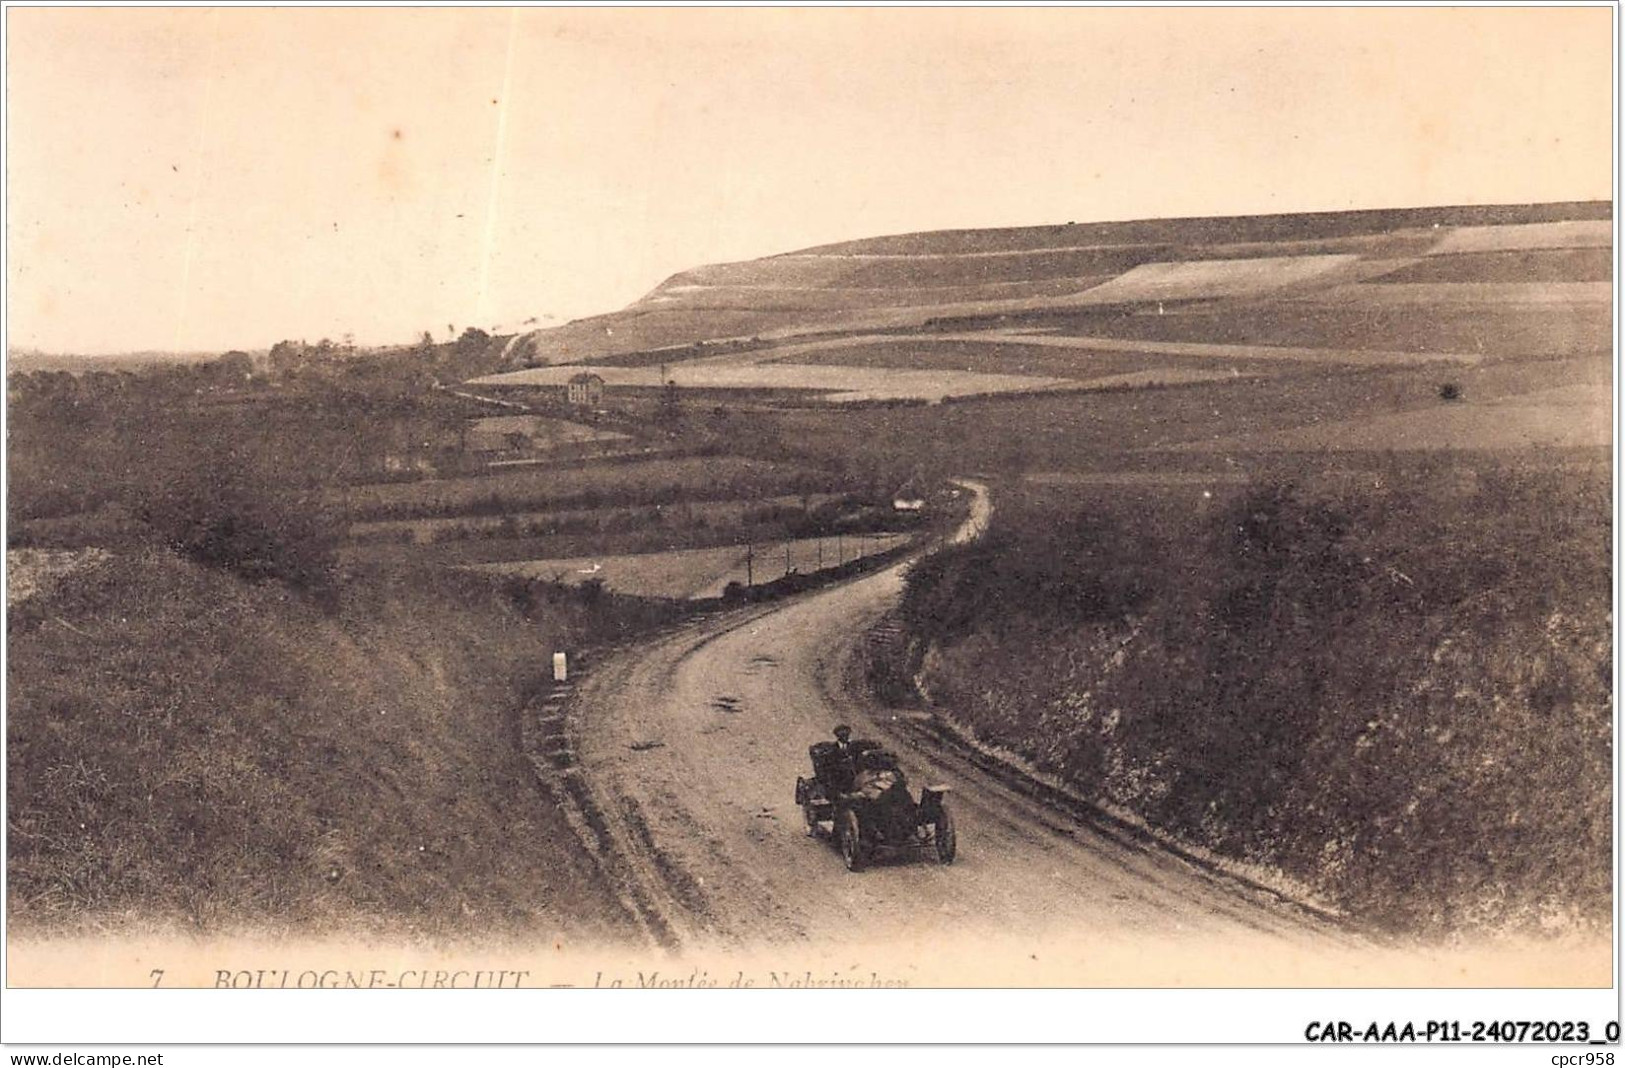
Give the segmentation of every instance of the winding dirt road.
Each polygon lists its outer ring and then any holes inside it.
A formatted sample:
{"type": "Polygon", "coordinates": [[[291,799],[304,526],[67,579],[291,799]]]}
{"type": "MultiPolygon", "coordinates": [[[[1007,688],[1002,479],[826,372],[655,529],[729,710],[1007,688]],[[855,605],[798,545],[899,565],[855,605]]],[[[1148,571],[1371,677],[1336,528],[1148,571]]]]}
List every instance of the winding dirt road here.
{"type": "MultiPolygon", "coordinates": [[[[1200,968],[1148,970],[1132,949],[1155,941],[1229,946],[1236,953],[1354,949],[1355,940],[1307,910],[1104,821],[1065,813],[971,764],[965,753],[936,745],[914,724],[852,695],[843,683],[864,633],[898,601],[904,564],[879,573],[813,594],[697,623],[603,664],[580,686],[574,714],[578,764],[617,855],[618,877],[657,939],[680,951],[814,948],[832,939],[859,945],[957,946],[967,960],[993,947],[1004,957],[1039,963],[1041,946],[1053,965],[1058,946],[1091,947],[1095,978],[1179,982],[1214,976],[1200,968]],[[880,862],[860,874],[849,874],[828,840],[808,838],[792,791],[797,775],[808,774],[806,748],[842,719],[894,745],[913,786],[947,781],[961,841],[957,862],[943,867],[932,857],[880,862]],[[1127,953],[1101,955],[1110,944],[1127,953]]],[[[975,494],[972,515],[957,537],[972,537],[985,526],[989,509],[983,487],[968,484],[975,494]]]]}

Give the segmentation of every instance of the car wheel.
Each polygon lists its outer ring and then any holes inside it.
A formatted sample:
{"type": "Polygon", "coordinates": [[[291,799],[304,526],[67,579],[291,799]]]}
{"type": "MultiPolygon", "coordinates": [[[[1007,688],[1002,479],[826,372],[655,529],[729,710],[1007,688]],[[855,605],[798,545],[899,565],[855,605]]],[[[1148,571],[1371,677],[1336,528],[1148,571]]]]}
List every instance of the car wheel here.
{"type": "Polygon", "coordinates": [[[866,861],[864,845],[862,841],[858,820],[854,812],[848,809],[841,812],[837,820],[840,846],[844,862],[850,872],[862,871],[866,861]]]}
{"type": "Polygon", "coordinates": [[[939,861],[943,864],[951,864],[955,858],[957,843],[954,823],[950,812],[944,806],[939,812],[934,825],[934,834],[939,861]]]}

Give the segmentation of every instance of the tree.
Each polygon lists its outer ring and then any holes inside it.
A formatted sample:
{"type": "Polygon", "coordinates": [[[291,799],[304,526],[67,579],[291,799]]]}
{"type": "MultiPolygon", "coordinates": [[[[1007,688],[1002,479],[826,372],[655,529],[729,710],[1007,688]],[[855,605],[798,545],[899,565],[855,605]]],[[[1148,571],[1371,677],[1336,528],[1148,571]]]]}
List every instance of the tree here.
{"type": "Polygon", "coordinates": [[[491,335],[476,327],[467,327],[455,342],[455,354],[458,361],[465,364],[478,358],[484,354],[490,345],[491,335]]]}
{"type": "Polygon", "coordinates": [[[307,362],[305,343],[285,339],[276,343],[271,347],[268,357],[269,368],[272,373],[280,375],[296,371],[307,362]]]}

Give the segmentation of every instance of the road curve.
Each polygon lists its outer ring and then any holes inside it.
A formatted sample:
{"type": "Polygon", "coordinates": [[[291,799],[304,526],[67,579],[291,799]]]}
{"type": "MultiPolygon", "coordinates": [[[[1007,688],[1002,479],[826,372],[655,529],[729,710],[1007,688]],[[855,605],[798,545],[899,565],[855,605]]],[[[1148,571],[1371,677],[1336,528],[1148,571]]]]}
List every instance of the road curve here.
{"type": "MultiPolygon", "coordinates": [[[[945,945],[949,939],[979,946],[1145,945],[1147,939],[1293,951],[1353,948],[1353,939],[1293,904],[1138,838],[1057,811],[936,746],[842,684],[862,635],[898,601],[905,564],[812,594],[699,622],[605,662],[580,686],[574,716],[578,765],[620,858],[620,878],[673,946],[727,949],[817,945],[832,937],[854,944],[945,945]],[[860,874],[849,874],[828,841],[808,839],[792,793],[796,776],[808,774],[807,745],[824,738],[839,719],[895,745],[912,785],[947,781],[961,845],[956,863],[942,867],[931,857],[880,862],[860,874]]],[[[973,492],[972,515],[955,537],[973,537],[986,524],[989,508],[983,487],[965,483],[973,492]]],[[[1131,966],[1096,978],[1144,974],[1131,966]]]]}

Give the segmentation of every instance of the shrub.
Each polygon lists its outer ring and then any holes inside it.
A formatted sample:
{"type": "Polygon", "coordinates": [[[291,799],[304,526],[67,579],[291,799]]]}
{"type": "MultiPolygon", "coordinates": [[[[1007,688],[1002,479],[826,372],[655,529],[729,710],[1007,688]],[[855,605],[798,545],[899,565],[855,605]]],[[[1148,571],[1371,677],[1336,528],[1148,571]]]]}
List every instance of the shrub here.
{"type": "Polygon", "coordinates": [[[205,459],[177,449],[162,452],[136,474],[128,488],[135,514],[155,541],[185,557],[252,582],[279,581],[301,593],[329,602],[335,593],[335,549],[341,532],[337,519],[325,505],[319,487],[304,488],[287,482],[283,465],[252,448],[227,448],[205,459]]]}
{"type": "Polygon", "coordinates": [[[13,628],[10,647],[7,782],[9,921],[15,929],[70,933],[174,929],[229,936],[245,931],[425,939],[457,937],[552,937],[560,931],[612,932],[622,917],[553,805],[539,791],[516,736],[524,692],[543,681],[548,651],[581,646],[591,631],[639,621],[617,603],[593,614],[567,598],[539,591],[527,621],[501,584],[439,570],[373,575],[347,588],[337,611],[325,612],[272,586],[255,586],[159,552],[123,554],[114,565],[88,570],[38,598],[43,616],[67,624],[13,628]]]}

